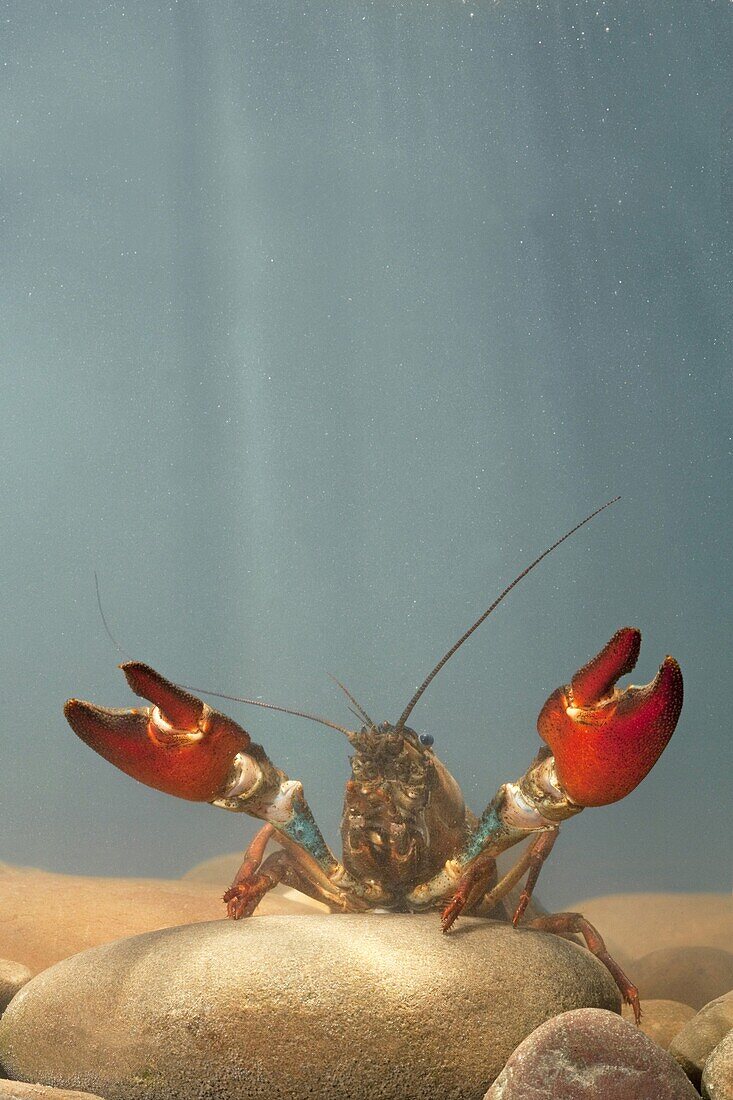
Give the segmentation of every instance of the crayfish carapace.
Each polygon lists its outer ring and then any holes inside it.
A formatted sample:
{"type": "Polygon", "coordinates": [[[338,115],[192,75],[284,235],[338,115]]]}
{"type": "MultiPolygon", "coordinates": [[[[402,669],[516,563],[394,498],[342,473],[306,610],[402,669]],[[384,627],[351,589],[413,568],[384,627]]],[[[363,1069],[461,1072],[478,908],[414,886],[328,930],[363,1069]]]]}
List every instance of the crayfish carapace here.
{"type": "MultiPolygon", "coordinates": [[[[223,896],[232,919],[251,916],[264,894],[281,882],[340,911],[440,909],[445,932],[462,912],[507,919],[503,900],[525,874],[527,878],[511,920],[516,924],[522,918],[542,867],[558,835],[560,823],[586,807],[614,803],[629,793],[648,774],[674,731],[684,694],[678,662],[667,656],[652,684],[618,690],[615,682],[636,665],[641,633],[624,627],[566,685],[554,691],[541,710],[537,726],[544,744],[523,777],[501,786],[478,820],[466,806],[458,784],[433,750],[431,736],[420,736],[405,724],[420,697],[439,670],[507,594],[545,556],[598,513],[600,507],[531,563],[446,653],[416,691],[396,722],[376,724],[341,684],[361,724],[356,731],[315,715],[249,699],[241,701],[308,718],[343,732],[354,749],[341,826],[343,849],[341,861],[333,854],[314,819],[299,781],[289,779],[240,725],[142,663],[128,662],[121,667],[132,690],[153,706],[115,711],[73,699],[64,708],[72,729],[99,754],[135,779],[172,795],[252,815],[265,823],[250,843],[233,884],[223,896]],[[495,857],[526,838],[533,838],[515,865],[498,880],[495,857]],[[265,858],[266,845],[275,838],[280,847],[265,858]]],[[[524,926],[565,935],[582,934],[590,950],[607,966],[639,1021],[639,992],[609,955],[598,932],[578,913],[537,916],[524,926]]]]}

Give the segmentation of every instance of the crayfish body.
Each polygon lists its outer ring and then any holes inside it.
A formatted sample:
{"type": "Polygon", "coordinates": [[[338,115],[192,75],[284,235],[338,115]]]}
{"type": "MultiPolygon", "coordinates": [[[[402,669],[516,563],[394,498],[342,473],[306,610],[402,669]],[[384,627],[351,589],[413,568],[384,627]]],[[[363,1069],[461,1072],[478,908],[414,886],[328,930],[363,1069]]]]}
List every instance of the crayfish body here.
{"type": "MultiPolygon", "coordinates": [[[[627,795],[650,771],[674,731],[682,705],[682,674],[675,659],[667,656],[652,684],[618,689],[615,683],[635,666],[642,638],[636,628],[622,628],[567,684],[553,692],[539,713],[538,732],[545,743],[523,776],[500,787],[478,820],[466,806],[459,785],[432,749],[432,737],[419,735],[405,723],[420,697],[439,670],[504,597],[544,557],[602,509],[596,510],[531,563],[449,650],[421,684],[396,722],[376,724],[341,684],[363,724],[356,731],[312,714],[247,699],[241,701],[307,718],[343,732],[354,749],[341,826],[343,852],[339,861],[327,844],[308,806],[301,783],[286,776],[240,725],[142,663],[129,662],[121,666],[132,690],[153,705],[134,709],[112,710],[73,699],[64,706],[67,719],[78,736],[118,768],[151,787],[193,801],[205,801],[230,811],[247,813],[264,822],[247,849],[236,878],[223,897],[232,919],[250,917],[265,894],[280,882],[326,903],[333,911],[356,912],[377,908],[404,911],[440,909],[443,930],[447,932],[461,913],[522,920],[540,872],[557,838],[561,822],[589,807],[615,802],[627,795]],[[527,838],[530,842],[516,864],[499,880],[495,857],[527,838]],[[525,875],[526,879],[513,913],[505,909],[506,898],[525,875]],[[269,841],[278,840],[280,847],[265,857],[269,841]]],[[[639,1021],[639,993],[607,951],[599,933],[578,913],[536,916],[524,926],[566,935],[582,934],[590,950],[607,966],[639,1021]]]]}
{"type": "Polygon", "coordinates": [[[377,727],[364,726],[352,736],[355,753],[351,760],[352,776],[347,783],[341,829],[344,867],[354,879],[375,883],[387,896],[396,898],[396,907],[409,908],[405,900],[407,894],[420,883],[432,878],[460,849],[468,836],[470,816],[458,784],[430,747],[421,742],[417,732],[407,727],[398,732],[386,722],[377,727]]]}

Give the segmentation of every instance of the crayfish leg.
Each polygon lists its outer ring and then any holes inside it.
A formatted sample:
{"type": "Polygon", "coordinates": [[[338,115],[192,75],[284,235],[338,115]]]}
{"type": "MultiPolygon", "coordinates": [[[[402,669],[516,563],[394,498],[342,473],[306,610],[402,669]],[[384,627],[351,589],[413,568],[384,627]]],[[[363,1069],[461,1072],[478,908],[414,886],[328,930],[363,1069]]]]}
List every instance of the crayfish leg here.
{"type": "Polygon", "coordinates": [[[252,915],[263,896],[280,881],[274,876],[264,874],[260,871],[266,847],[275,830],[271,824],[265,824],[254,836],[244,853],[242,862],[232,883],[222,897],[227,906],[227,915],[232,919],[240,919],[252,915]]]}
{"type": "Polygon", "coordinates": [[[281,883],[338,911],[353,911],[364,908],[364,904],[336,885],[319,881],[323,876],[317,866],[310,872],[308,862],[295,844],[288,850],[279,849],[264,859],[266,847],[271,839],[282,843],[282,835],[275,827],[268,823],[257,832],[246,849],[241,865],[231,885],[223,896],[229,918],[237,920],[251,916],[266,893],[281,883]]]}
{"type": "Polygon", "coordinates": [[[559,834],[559,826],[540,834],[526,851],[530,861],[530,866],[528,876],[519,898],[516,909],[512,918],[512,923],[515,927],[522,918],[531,899],[541,870],[553,847],[559,834]]]}
{"type": "Polygon", "coordinates": [[[460,914],[480,907],[481,915],[488,915],[497,904],[502,901],[529,870],[528,878],[519,900],[513,919],[515,925],[527,908],[542,867],[552,848],[559,832],[559,826],[539,833],[512,867],[497,884],[495,878],[495,861],[486,853],[482,853],[470,863],[460,878],[454,891],[448,898],[441,912],[441,921],[444,933],[448,931],[460,914]]]}
{"type": "Polygon", "coordinates": [[[544,915],[527,922],[523,928],[550,932],[568,938],[579,933],[584,939],[588,950],[602,962],[610,973],[619,989],[625,1003],[631,1006],[637,1027],[641,1020],[641,1008],[638,989],[630,980],[620,966],[608,952],[604,940],[596,928],[580,914],[571,912],[544,915]]]}
{"type": "Polygon", "coordinates": [[[442,932],[447,933],[462,912],[469,911],[477,903],[483,899],[489,886],[496,881],[496,862],[492,856],[482,853],[474,859],[461,876],[453,893],[449,895],[441,911],[442,932]]]}

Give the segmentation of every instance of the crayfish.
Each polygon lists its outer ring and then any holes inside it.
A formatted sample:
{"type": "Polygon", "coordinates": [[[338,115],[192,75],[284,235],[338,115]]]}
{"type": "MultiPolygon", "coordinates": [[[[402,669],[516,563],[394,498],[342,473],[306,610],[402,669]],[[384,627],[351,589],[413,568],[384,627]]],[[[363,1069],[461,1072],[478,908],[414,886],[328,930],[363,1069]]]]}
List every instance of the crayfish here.
{"type": "MultiPolygon", "coordinates": [[[[326,904],[334,911],[357,912],[378,908],[399,911],[440,909],[443,931],[448,931],[460,913],[521,921],[544,863],[557,839],[560,823],[588,807],[616,803],[637,786],[654,765],[675,729],[683,698],[682,674],[674,658],[667,656],[652,684],[618,690],[615,683],[636,665],[641,637],[637,629],[624,627],[564,686],[554,691],[541,709],[537,727],[544,744],[522,778],[501,785],[478,820],[466,806],[459,785],[433,750],[433,737],[419,734],[406,724],[420,697],[442,667],[520,580],[555,548],[613,501],[609,501],[575,526],[525,568],[445,654],[419,686],[395,723],[376,723],[341,683],[361,725],[354,730],[313,714],[251,699],[237,700],[316,721],[343,733],[354,748],[341,825],[343,853],[339,861],[324,839],[305,798],[301,782],[288,778],[239,724],[141,662],[120,665],[133,692],[153,704],[142,708],[111,710],[73,699],[66,703],[65,716],[78,736],[119,769],[149,786],[175,796],[249,814],[265,823],[250,843],[234,881],[224,895],[229,918],[250,917],[265,894],[280,882],[326,904]],[[498,879],[496,856],[528,837],[531,841],[512,869],[498,879]],[[526,880],[513,914],[505,908],[505,898],[526,874],[526,880]],[[275,838],[280,847],[265,858],[266,845],[275,838]]],[[[568,936],[581,933],[589,949],[605,964],[639,1021],[639,992],[609,954],[598,931],[578,913],[560,913],[527,920],[524,926],[568,936]]]]}

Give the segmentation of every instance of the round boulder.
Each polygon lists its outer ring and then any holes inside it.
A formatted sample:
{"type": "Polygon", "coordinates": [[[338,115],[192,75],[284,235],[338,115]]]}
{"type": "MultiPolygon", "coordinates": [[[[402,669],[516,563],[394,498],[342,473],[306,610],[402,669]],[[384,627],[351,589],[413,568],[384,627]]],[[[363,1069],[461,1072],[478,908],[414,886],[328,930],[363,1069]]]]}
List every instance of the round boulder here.
{"type": "Polygon", "coordinates": [[[706,1061],[702,1076],[702,1095],[708,1100],[733,1100],[733,1029],[716,1046],[706,1061]]]}
{"type": "Polygon", "coordinates": [[[733,1027],[733,990],[725,995],[708,1003],[678,1032],[669,1048],[670,1053],[675,1057],[695,1086],[699,1088],[703,1069],[710,1053],[733,1027]]]}
{"type": "Polygon", "coordinates": [[[97,1092],[109,1100],[185,1100],[205,1093],[221,1100],[298,1097],[308,1094],[327,1100],[363,1095],[379,1100],[442,1096],[479,1097],[524,1037],[553,1015],[587,1004],[619,1011],[619,993],[604,967],[583,949],[560,937],[467,917],[451,935],[442,935],[437,915],[367,914],[216,922],[166,929],[95,948],[57,964],[27,983],[0,1021],[0,1060],[11,1077],[97,1092]]]}
{"type": "Polygon", "coordinates": [[[714,999],[723,995],[733,988],[733,954],[722,949],[700,946],[664,948],[651,952],[633,963],[633,978],[642,998],[678,1000],[698,1010],[714,999]]]}
{"type": "Polygon", "coordinates": [[[4,1012],[10,1002],[19,990],[32,976],[30,969],[22,964],[12,960],[0,959],[0,1014],[4,1012]]]}
{"type": "Polygon", "coordinates": [[[601,931],[611,954],[628,960],[640,957],[662,947],[706,946],[728,950],[733,942],[733,904],[729,893],[680,893],[636,893],[607,895],[581,900],[565,907],[581,913],[601,931]]]}
{"type": "Polygon", "coordinates": [[[567,1012],[541,1025],[514,1052],[501,1073],[485,1096],[485,1100],[580,1100],[698,1100],[698,1094],[673,1058],[638,1029],[611,1013],[593,1008],[567,1012]]]}

